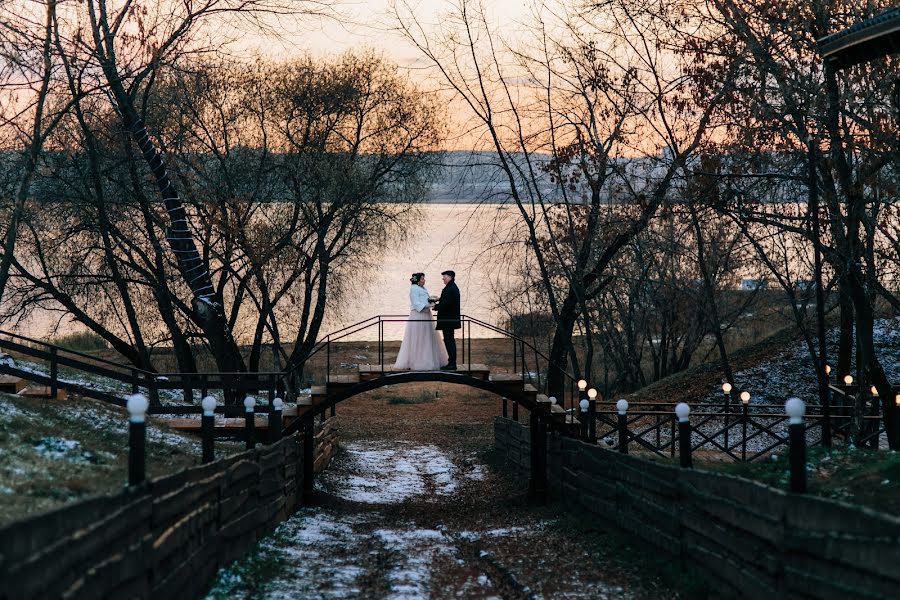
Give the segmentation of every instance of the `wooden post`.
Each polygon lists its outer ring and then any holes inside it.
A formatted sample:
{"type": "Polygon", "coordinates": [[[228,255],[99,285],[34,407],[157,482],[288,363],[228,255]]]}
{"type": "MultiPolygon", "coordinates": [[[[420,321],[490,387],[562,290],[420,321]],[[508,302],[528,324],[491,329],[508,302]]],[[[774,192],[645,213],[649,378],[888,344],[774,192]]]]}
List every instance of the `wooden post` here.
{"type": "Polygon", "coordinates": [[[51,381],[50,390],[50,397],[55,400],[58,395],[58,349],[54,346],[50,346],[50,377],[51,381]]]}
{"type": "Polygon", "coordinates": [[[531,454],[530,492],[534,500],[542,504],[547,500],[547,454],[546,441],[547,435],[545,423],[537,411],[530,412],[531,454]]]}
{"type": "Polygon", "coordinates": [[[505,397],[501,399],[502,405],[502,417],[507,419],[508,413],[507,400],[505,397]]]}
{"type": "Polygon", "coordinates": [[[313,491],[314,475],[315,446],[314,431],[314,413],[310,410],[304,415],[303,454],[303,498],[304,502],[309,502],[313,491]]]}

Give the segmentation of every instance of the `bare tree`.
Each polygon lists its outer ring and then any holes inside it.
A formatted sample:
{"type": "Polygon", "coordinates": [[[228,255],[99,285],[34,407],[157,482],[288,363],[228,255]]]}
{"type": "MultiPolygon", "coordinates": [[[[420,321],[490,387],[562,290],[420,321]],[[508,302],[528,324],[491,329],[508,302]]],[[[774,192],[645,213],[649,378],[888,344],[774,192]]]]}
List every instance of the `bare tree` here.
{"type": "Polygon", "coordinates": [[[634,13],[625,3],[613,2],[587,11],[575,10],[557,19],[547,10],[536,9],[531,45],[510,47],[492,28],[484,6],[469,0],[460,0],[439,28],[427,30],[407,3],[394,6],[398,27],[432,65],[436,75],[467,110],[504,176],[510,202],[517,207],[522,233],[533,256],[543,291],[556,326],[550,352],[549,393],[561,395],[567,363],[579,376],[582,370],[571,339],[580,319],[586,331],[592,328],[585,305],[611,282],[608,268],[619,253],[645,228],[683,176],[685,167],[710,130],[713,107],[721,100],[724,87],[709,95],[702,106],[692,102],[688,79],[676,68],[671,68],[671,55],[662,51],[661,15],[634,13]],[[559,205],[568,224],[562,231],[551,227],[550,208],[559,205]],[[550,259],[565,267],[562,286],[549,268],[550,259]],[[548,173],[552,178],[552,190],[544,184],[548,173]],[[633,211],[619,211],[618,206],[632,206],[633,211]],[[552,229],[547,245],[542,238],[552,229]]]}

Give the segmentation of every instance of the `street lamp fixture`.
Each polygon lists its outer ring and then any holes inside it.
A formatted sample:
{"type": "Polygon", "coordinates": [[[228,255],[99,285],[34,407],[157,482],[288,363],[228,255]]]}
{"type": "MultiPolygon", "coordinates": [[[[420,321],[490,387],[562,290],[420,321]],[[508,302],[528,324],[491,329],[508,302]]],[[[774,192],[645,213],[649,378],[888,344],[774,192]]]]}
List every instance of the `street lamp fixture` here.
{"type": "Polygon", "coordinates": [[[595,400],[597,397],[598,393],[596,389],[592,388],[588,390],[588,398],[591,400],[595,400]]]}
{"type": "Polygon", "coordinates": [[[557,398],[554,396],[550,396],[548,399],[548,400],[551,405],[555,405],[557,402],[557,398]]]}
{"type": "Polygon", "coordinates": [[[826,364],[825,367],[825,372],[829,377],[832,371],[832,367],[831,366],[826,364]]]}
{"type": "Polygon", "coordinates": [[[852,376],[848,374],[843,377],[843,381],[845,385],[851,385],[853,381],[853,377],[852,376]]]}
{"type": "Polygon", "coordinates": [[[740,395],[740,399],[742,403],[746,405],[749,403],[751,395],[748,391],[742,391],[740,395]]]}
{"type": "Polygon", "coordinates": [[[582,379],[577,382],[578,389],[583,392],[587,387],[588,384],[586,380],[582,379]]]}
{"type": "Polygon", "coordinates": [[[789,398],[785,405],[785,410],[790,420],[790,424],[794,425],[802,423],[805,412],[805,403],[798,398],[789,398]]]}
{"type": "Polygon", "coordinates": [[[579,405],[581,412],[587,412],[589,407],[589,401],[586,399],[582,399],[579,404],[579,405]]]}
{"type": "Polygon", "coordinates": [[[728,393],[729,395],[732,390],[732,385],[730,382],[726,382],[721,385],[723,393],[727,395],[728,393]]]}
{"type": "Polygon", "coordinates": [[[870,392],[872,396],[877,397],[878,395],[878,391],[875,385],[872,385],[870,388],[870,392]]]}

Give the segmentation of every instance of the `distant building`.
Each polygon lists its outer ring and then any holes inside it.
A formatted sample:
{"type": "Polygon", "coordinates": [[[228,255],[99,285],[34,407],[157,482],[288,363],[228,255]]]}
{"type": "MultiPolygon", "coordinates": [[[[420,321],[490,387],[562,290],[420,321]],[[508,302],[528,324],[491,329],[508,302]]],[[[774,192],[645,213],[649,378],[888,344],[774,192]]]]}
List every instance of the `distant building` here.
{"type": "Polygon", "coordinates": [[[743,291],[752,291],[758,289],[768,289],[768,282],[764,279],[742,278],[740,284],[739,289],[743,291]]]}

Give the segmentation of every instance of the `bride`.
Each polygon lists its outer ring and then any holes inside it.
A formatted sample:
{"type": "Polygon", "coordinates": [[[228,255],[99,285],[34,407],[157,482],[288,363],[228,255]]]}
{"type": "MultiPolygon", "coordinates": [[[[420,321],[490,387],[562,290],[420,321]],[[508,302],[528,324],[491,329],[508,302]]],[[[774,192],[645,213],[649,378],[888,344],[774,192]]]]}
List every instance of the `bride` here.
{"type": "Polygon", "coordinates": [[[435,328],[435,323],[432,318],[431,311],[434,305],[429,300],[429,294],[424,286],[425,278],[424,273],[414,273],[411,278],[410,300],[411,310],[400,349],[394,368],[400,370],[437,370],[448,361],[448,355],[439,333],[435,328]]]}

